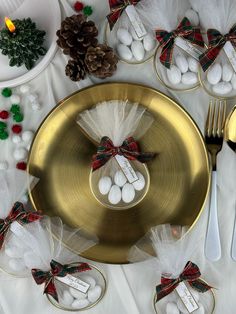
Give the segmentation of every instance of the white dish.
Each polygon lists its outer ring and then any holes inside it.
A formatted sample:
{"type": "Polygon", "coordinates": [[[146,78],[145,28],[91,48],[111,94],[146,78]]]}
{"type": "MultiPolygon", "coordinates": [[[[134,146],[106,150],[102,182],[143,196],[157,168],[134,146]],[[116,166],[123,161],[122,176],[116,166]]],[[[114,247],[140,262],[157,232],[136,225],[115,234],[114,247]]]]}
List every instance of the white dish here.
{"type": "MultiPolygon", "coordinates": [[[[7,56],[2,55],[0,50],[0,88],[17,86],[26,82],[34,78],[45,69],[52,59],[57,49],[56,38],[57,40],[56,31],[60,28],[61,18],[61,14],[58,0],[19,0],[15,0],[16,4],[19,2],[20,6],[14,5],[18,8],[13,11],[8,8],[9,0],[1,0],[1,7],[5,2],[6,14],[2,11],[0,13],[0,21],[4,21],[4,16],[8,16],[11,20],[17,19],[21,19],[30,17],[36,24],[39,29],[46,31],[45,42],[44,46],[47,50],[46,55],[40,58],[31,70],[27,70],[25,66],[17,67],[16,66],[12,67],[9,66],[9,60],[7,56]]],[[[0,28],[4,27],[1,23],[0,28]]]]}

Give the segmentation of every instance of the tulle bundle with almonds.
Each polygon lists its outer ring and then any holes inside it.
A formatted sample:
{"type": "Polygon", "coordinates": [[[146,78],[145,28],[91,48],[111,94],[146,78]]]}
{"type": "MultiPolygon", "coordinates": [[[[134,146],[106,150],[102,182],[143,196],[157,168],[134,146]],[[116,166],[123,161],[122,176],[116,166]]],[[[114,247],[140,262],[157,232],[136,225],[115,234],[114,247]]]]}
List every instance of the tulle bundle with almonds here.
{"type": "Polygon", "coordinates": [[[200,269],[193,259],[199,249],[200,240],[199,233],[195,231],[191,233],[186,234],[187,228],[178,226],[165,225],[161,225],[156,227],[151,228],[150,232],[134,246],[130,249],[129,260],[132,262],[142,261],[147,259],[151,259],[151,266],[156,270],[157,282],[154,300],[154,307],[157,314],[178,314],[182,313],[186,314],[190,313],[203,314],[212,314],[215,306],[215,299],[212,291],[212,287],[207,284],[201,277],[200,269]],[[151,255],[152,250],[155,257],[151,255]]]}
{"type": "Polygon", "coordinates": [[[90,187],[93,194],[97,200],[105,206],[116,209],[122,209],[132,207],[141,201],[148,191],[150,179],[148,169],[145,163],[153,158],[155,154],[141,151],[137,142],[147,131],[150,127],[153,121],[152,115],[142,106],[128,101],[112,100],[103,103],[99,103],[94,107],[81,113],[78,118],[77,122],[88,137],[91,140],[97,145],[97,153],[90,157],[92,160],[92,168],[90,174],[90,187]]]}

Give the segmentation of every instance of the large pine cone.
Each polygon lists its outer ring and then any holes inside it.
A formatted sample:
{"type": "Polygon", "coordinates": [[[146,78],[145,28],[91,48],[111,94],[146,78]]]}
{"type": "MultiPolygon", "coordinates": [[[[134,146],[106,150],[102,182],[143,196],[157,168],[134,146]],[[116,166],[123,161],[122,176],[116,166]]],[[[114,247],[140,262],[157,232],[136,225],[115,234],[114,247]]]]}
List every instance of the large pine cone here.
{"type": "Polygon", "coordinates": [[[75,60],[69,60],[67,65],[66,66],[65,70],[66,76],[67,76],[73,81],[79,81],[84,79],[86,75],[86,69],[83,60],[79,59],[75,60]]]}
{"type": "Polygon", "coordinates": [[[80,57],[85,55],[88,47],[92,46],[96,46],[98,41],[95,37],[98,35],[98,31],[93,21],[87,21],[83,14],[75,15],[68,17],[63,21],[61,25],[61,29],[57,31],[58,40],[57,41],[58,46],[62,48],[64,54],[69,55],[74,59],[80,58],[80,57]]]}
{"type": "Polygon", "coordinates": [[[95,47],[89,47],[86,54],[85,59],[85,64],[87,68],[89,73],[99,78],[104,78],[112,76],[115,71],[116,71],[117,67],[118,58],[111,47],[110,47],[106,45],[100,44],[95,47]]]}

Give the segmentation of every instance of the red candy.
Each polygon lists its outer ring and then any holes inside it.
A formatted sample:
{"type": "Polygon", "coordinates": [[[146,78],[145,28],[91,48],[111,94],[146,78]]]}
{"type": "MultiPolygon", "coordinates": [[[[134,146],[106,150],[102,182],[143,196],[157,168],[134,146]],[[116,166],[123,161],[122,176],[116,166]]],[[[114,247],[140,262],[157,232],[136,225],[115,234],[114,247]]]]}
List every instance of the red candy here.
{"type": "Polygon", "coordinates": [[[28,165],[24,162],[19,162],[16,164],[16,168],[20,170],[26,170],[27,166],[28,165]]]}
{"type": "Polygon", "coordinates": [[[79,11],[83,10],[84,6],[83,3],[82,3],[78,1],[76,3],[75,1],[74,7],[75,11],[79,11]]]}
{"type": "Polygon", "coordinates": [[[1,111],[0,112],[0,118],[3,119],[8,119],[9,115],[9,112],[5,110],[1,111]]]}
{"type": "Polygon", "coordinates": [[[17,134],[21,133],[22,129],[22,127],[23,126],[19,125],[16,124],[12,126],[12,132],[16,134],[17,134]]]}

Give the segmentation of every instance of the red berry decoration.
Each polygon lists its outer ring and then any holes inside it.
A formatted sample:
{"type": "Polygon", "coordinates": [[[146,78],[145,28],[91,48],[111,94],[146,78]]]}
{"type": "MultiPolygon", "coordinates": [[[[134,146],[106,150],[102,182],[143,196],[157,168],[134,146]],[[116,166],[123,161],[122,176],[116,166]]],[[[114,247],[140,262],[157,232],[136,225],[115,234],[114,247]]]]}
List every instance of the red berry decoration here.
{"type": "Polygon", "coordinates": [[[81,1],[76,1],[74,5],[74,7],[75,11],[79,12],[79,11],[83,10],[84,6],[83,3],[79,2],[81,1]]]}
{"type": "Polygon", "coordinates": [[[23,126],[19,125],[16,124],[12,126],[12,132],[16,134],[17,134],[21,133],[22,129],[22,127],[23,126]]]}
{"type": "Polygon", "coordinates": [[[16,168],[20,170],[26,170],[27,166],[28,165],[24,162],[19,162],[16,164],[16,168]]]}
{"type": "Polygon", "coordinates": [[[9,112],[5,110],[1,111],[0,112],[0,118],[3,119],[8,119],[9,117],[9,112]]]}

